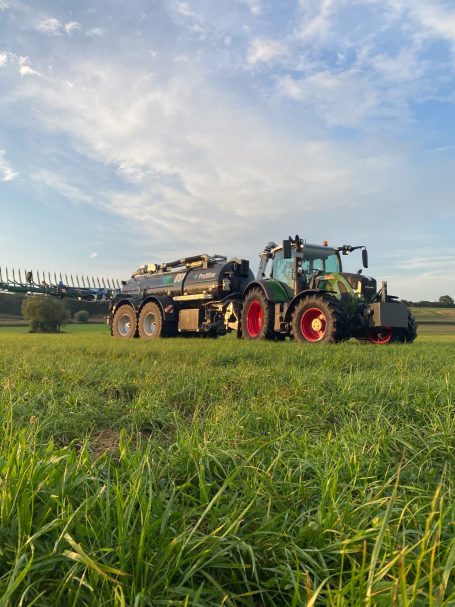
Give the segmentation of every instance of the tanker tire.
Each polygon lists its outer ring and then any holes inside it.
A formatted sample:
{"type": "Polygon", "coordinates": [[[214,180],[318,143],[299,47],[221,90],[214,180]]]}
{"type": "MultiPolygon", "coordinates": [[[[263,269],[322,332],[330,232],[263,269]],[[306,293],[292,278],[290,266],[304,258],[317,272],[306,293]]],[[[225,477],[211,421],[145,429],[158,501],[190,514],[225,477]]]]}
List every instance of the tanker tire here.
{"type": "Polygon", "coordinates": [[[243,339],[248,340],[274,339],[274,335],[273,326],[274,322],[273,315],[273,307],[262,290],[257,287],[247,293],[243,306],[241,322],[241,330],[243,339]]]}
{"type": "Polygon", "coordinates": [[[415,317],[408,309],[408,328],[400,328],[394,329],[392,337],[390,342],[397,343],[411,343],[416,339],[417,335],[417,329],[418,325],[415,317]]]}
{"type": "Polygon", "coordinates": [[[139,337],[143,339],[156,339],[164,336],[163,334],[164,324],[161,309],[155,302],[148,302],[142,308],[139,316],[138,327],[139,337]]]}
{"type": "Polygon", "coordinates": [[[112,336],[124,339],[130,339],[136,337],[137,325],[137,320],[136,313],[133,307],[127,304],[122,305],[115,311],[112,324],[112,336]]]}
{"type": "Polygon", "coordinates": [[[309,296],[302,299],[296,306],[292,314],[291,323],[291,335],[297,341],[304,343],[335,343],[340,342],[349,338],[349,323],[344,308],[335,298],[327,296],[309,296]]]}

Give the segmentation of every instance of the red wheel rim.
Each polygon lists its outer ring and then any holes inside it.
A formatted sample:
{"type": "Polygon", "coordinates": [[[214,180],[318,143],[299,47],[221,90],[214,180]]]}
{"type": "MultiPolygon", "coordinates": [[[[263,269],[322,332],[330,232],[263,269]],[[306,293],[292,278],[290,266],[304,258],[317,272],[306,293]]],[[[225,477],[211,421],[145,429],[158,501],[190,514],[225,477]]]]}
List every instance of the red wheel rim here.
{"type": "Polygon", "coordinates": [[[370,329],[367,334],[370,342],[380,345],[384,345],[387,344],[391,341],[393,333],[393,327],[381,327],[377,329],[370,329]]]}
{"type": "Polygon", "coordinates": [[[250,305],[247,311],[247,328],[248,332],[251,337],[257,337],[261,331],[263,320],[263,312],[261,304],[257,301],[253,301],[250,305]]]}
{"type": "Polygon", "coordinates": [[[301,328],[301,332],[305,339],[310,342],[316,342],[321,340],[325,335],[327,327],[327,320],[325,315],[319,308],[310,308],[303,313],[300,324],[301,328]]]}

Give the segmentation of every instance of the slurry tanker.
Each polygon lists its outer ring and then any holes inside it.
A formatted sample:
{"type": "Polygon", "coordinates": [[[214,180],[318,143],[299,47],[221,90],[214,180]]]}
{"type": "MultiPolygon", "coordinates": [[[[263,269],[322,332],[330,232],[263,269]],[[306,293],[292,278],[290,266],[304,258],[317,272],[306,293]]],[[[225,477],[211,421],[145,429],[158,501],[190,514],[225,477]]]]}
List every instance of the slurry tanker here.
{"type": "Polygon", "coordinates": [[[378,344],[413,342],[417,334],[416,320],[408,308],[387,292],[387,285],[384,281],[379,288],[375,279],[365,275],[360,270],[356,273],[342,272],[342,258],[358,249],[362,251],[363,267],[368,268],[368,255],[365,246],[349,246],[332,247],[310,244],[297,236],[286,238],[279,245],[270,241],[260,254],[259,268],[255,278],[248,260],[215,255],[200,254],[165,263],[143,265],[121,284],[89,279],[83,284],[54,279],[48,282],[35,280],[31,271],[27,272],[25,281],[0,270],[0,291],[68,297],[94,301],[110,301],[109,323],[112,335],[120,339],[140,338],[145,339],[179,336],[202,336],[214,338],[232,331],[245,340],[283,340],[287,337],[296,341],[315,344],[340,342],[353,338],[378,344]]]}

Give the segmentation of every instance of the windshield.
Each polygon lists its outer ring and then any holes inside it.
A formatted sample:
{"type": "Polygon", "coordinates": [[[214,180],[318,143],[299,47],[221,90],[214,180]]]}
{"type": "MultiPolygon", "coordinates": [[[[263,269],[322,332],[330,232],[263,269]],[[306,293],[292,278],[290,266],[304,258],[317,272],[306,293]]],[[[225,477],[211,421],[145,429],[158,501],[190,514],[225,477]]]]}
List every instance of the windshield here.
{"type": "MultiPolygon", "coordinates": [[[[341,264],[338,254],[332,249],[325,247],[319,247],[308,245],[304,245],[303,252],[302,269],[305,275],[308,275],[318,271],[325,273],[336,272],[341,272],[341,264]]],[[[283,259],[283,250],[275,251],[272,270],[272,277],[277,280],[292,286],[292,277],[294,266],[295,248],[292,248],[292,259],[283,259]]]]}
{"type": "Polygon", "coordinates": [[[303,251],[303,255],[302,268],[304,272],[311,272],[318,270],[325,273],[332,272],[341,272],[341,266],[339,257],[335,251],[327,247],[320,247],[304,246],[303,251]]]}

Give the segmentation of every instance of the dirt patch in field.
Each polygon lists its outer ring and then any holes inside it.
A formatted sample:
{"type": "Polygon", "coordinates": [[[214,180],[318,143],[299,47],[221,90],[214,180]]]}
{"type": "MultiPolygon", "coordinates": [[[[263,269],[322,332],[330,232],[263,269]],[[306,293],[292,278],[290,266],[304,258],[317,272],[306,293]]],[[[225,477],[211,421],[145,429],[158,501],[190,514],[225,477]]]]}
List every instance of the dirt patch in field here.
{"type": "Polygon", "coordinates": [[[118,452],[120,437],[120,432],[115,430],[107,430],[93,434],[91,438],[90,450],[96,458],[101,456],[107,452],[112,455],[118,452]]]}

